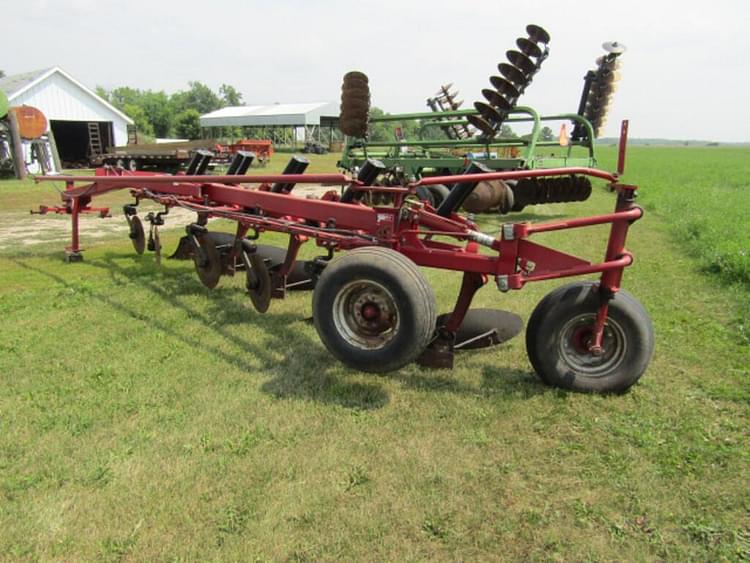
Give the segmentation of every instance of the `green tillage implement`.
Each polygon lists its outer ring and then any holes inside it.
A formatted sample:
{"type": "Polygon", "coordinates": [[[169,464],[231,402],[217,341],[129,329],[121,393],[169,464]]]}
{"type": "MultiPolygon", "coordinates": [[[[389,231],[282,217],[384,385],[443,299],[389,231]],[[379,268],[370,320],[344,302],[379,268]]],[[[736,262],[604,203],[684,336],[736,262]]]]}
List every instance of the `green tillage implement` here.
{"type": "Polygon", "coordinates": [[[437,173],[459,174],[466,166],[467,157],[455,155],[457,151],[480,152],[490,156],[492,149],[516,147],[520,150],[517,158],[479,158],[471,159],[495,170],[553,168],[573,166],[596,167],[594,133],[590,122],[578,114],[563,114],[540,116],[532,107],[516,106],[509,113],[517,116],[507,119],[506,123],[529,122],[533,123],[531,133],[523,138],[495,138],[491,140],[480,137],[464,139],[423,140],[423,133],[426,128],[450,125],[462,125],[467,123],[466,116],[479,114],[476,110],[464,110],[387,115],[369,118],[369,123],[416,121],[420,122],[419,138],[385,142],[348,137],[338,166],[351,171],[357,167],[361,167],[368,158],[376,158],[384,163],[387,169],[401,172],[407,178],[416,178],[437,173]],[[542,121],[570,121],[583,127],[586,132],[579,141],[570,141],[567,147],[561,147],[558,141],[544,141],[540,139],[542,121]],[[556,147],[566,154],[559,156],[542,156],[537,154],[540,147],[556,147]],[[573,156],[572,149],[577,146],[587,149],[587,156],[573,156]]]}

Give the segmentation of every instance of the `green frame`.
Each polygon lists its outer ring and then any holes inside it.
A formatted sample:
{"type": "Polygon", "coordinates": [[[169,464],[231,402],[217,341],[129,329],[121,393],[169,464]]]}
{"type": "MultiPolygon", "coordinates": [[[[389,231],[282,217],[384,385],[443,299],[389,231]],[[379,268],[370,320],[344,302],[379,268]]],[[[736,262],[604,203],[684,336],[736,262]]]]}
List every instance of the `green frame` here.
{"type": "Polygon", "coordinates": [[[477,158],[472,160],[483,164],[493,170],[556,168],[572,166],[595,167],[597,163],[592,125],[586,118],[574,113],[558,114],[542,116],[531,107],[518,106],[509,111],[513,117],[506,119],[505,123],[532,122],[532,132],[525,138],[495,138],[489,141],[481,137],[463,139],[423,140],[424,132],[427,128],[467,124],[466,116],[478,115],[477,110],[465,110],[392,114],[371,118],[370,123],[399,122],[417,120],[422,121],[418,139],[406,139],[399,141],[369,141],[363,138],[347,137],[339,166],[350,171],[361,166],[369,158],[376,158],[384,163],[389,170],[398,170],[410,178],[445,172],[458,173],[466,167],[466,157],[452,155],[450,151],[459,148],[476,148],[488,155],[496,148],[518,147],[522,149],[518,158],[477,158]],[[586,133],[580,141],[570,141],[565,156],[554,157],[537,155],[538,147],[560,147],[558,142],[540,140],[542,125],[544,121],[571,121],[582,125],[586,133]],[[587,156],[572,156],[572,149],[577,146],[588,149],[587,156]],[[405,153],[404,148],[411,150],[405,153]]]}

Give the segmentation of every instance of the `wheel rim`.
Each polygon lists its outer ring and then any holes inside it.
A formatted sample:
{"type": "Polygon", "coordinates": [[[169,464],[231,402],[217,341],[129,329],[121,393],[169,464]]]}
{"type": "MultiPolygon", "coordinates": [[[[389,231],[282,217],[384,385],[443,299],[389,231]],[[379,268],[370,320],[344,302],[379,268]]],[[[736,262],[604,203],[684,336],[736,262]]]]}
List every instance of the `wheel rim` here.
{"type": "Polygon", "coordinates": [[[389,290],[379,283],[369,280],[357,280],[347,284],[338,292],[333,305],[333,318],[337,331],[348,344],[354,347],[365,350],[375,350],[383,348],[396,337],[400,328],[400,319],[395,300],[389,290]]]}
{"type": "Polygon", "coordinates": [[[587,349],[593,337],[593,330],[596,316],[592,314],[584,314],[570,319],[564,326],[560,334],[559,348],[560,356],[567,365],[576,372],[592,377],[602,377],[607,375],[617,368],[623,362],[627,352],[627,341],[622,327],[612,317],[608,318],[605,324],[602,342],[602,353],[598,355],[593,354],[587,349]]]}

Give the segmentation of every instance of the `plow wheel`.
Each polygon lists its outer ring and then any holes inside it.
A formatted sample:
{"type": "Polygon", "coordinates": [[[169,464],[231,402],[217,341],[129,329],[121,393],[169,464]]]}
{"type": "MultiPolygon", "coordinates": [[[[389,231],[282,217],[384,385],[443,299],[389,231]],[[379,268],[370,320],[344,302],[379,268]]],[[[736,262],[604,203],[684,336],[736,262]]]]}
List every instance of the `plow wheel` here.
{"type": "Polygon", "coordinates": [[[271,299],[271,278],[264,259],[253,247],[252,252],[247,251],[243,252],[243,260],[245,261],[246,277],[246,285],[247,291],[256,310],[261,313],[267,312],[271,299]]]}
{"type": "Polygon", "coordinates": [[[137,215],[133,215],[130,219],[130,230],[129,237],[137,254],[141,255],[144,253],[146,246],[145,234],[141,220],[137,215]]]}
{"type": "Polygon", "coordinates": [[[622,393],[638,381],[648,365],[654,346],[654,338],[651,320],[642,305],[624,290],[619,290],[609,302],[608,316],[605,323],[601,351],[595,354],[589,349],[593,336],[593,328],[600,302],[600,297],[594,282],[577,282],[558,288],[547,295],[537,306],[529,319],[526,335],[526,346],[530,362],[545,383],[574,391],[608,393],[622,393]]]}
{"type": "Polygon", "coordinates": [[[321,340],[331,353],[349,367],[367,372],[387,372],[396,370],[413,361],[422,353],[432,338],[436,324],[435,297],[432,289],[414,262],[401,254],[389,249],[378,247],[367,247],[351,251],[333,261],[321,274],[313,294],[313,314],[315,326],[321,340]]]}
{"type": "Polygon", "coordinates": [[[450,190],[444,185],[440,184],[433,185],[427,186],[427,189],[430,193],[434,201],[434,206],[435,208],[439,207],[448,195],[450,190]]]}
{"type": "Polygon", "coordinates": [[[220,254],[213,239],[205,235],[196,236],[200,247],[194,250],[193,256],[196,272],[202,284],[209,289],[213,289],[218,285],[222,272],[222,266],[220,254]]]}

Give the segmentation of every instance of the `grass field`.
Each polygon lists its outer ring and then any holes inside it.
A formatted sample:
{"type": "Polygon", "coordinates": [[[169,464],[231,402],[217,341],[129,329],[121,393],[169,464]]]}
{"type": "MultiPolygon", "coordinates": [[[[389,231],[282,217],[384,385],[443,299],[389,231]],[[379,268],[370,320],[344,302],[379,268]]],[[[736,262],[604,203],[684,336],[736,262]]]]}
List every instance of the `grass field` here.
{"type": "MultiPolygon", "coordinates": [[[[189,263],[166,261],[158,268],[150,255],[136,256],[124,235],[89,240],[84,263],[63,264],[60,241],[0,250],[0,513],[0,559],[15,560],[191,561],[196,560],[534,560],[583,561],[664,560],[734,561],[750,558],[750,416],[748,234],[750,150],[637,148],[630,151],[627,180],[640,184],[647,215],[633,227],[628,245],[637,261],[625,274],[624,286],[646,305],[655,323],[656,349],[651,368],[626,396],[586,396],[547,388],[532,374],[521,337],[493,349],[459,354],[454,371],[421,369],[416,364],[383,377],[351,372],[330,358],[309,322],[310,294],[296,294],[272,304],[269,315],[257,315],[242,291],[242,279],[224,279],[215,291],[201,287],[189,263]]],[[[23,227],[30,203],[55,203],[51,187],[0,181],[0,228],[23,227]]],[[[527,318],[540,298],[560,283],[541,283],[504,296],[490,286],[479,292],[475,306],[502,306],[527,318]]],[[[584,204],[536,206],[532,220],[611,210],[614,198],[602,187],[584,204]]],[[[604,251],[604,231],[596,227],[572,234],[550,233],[542,241],[597,257],[604,251]]],[[[460,276],[426,270],[445,312],[452,306],[460,276]]],[[[482,216],[483,230],[496,233],[501,217],[482,216]]],[[[161,237],[169,249],[182,233],[176,227],[161,237]]],[[[335,154],[315,160],[316,171],[329,170],[335,154]]],[[[608,168],[615,154],[606,148],[602,160],[608,168]]],[[[113,206],[125,201],[119,193],[106,199],[113,206]]]]}

